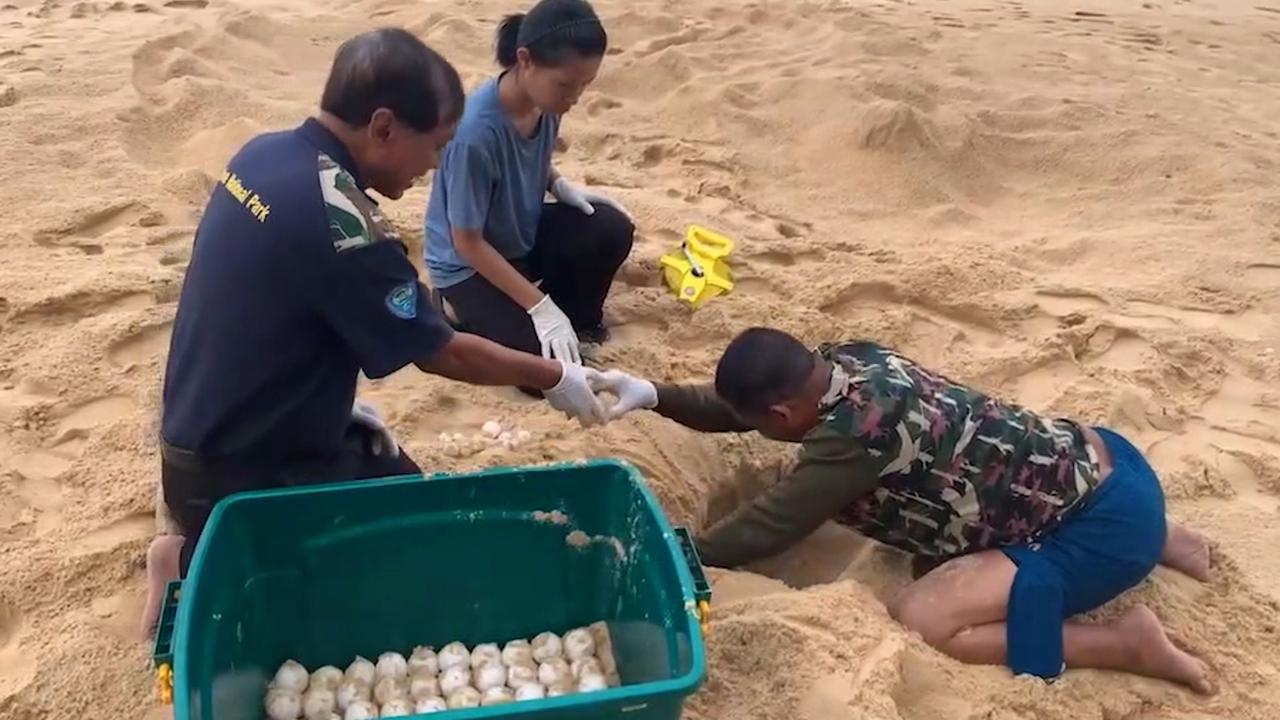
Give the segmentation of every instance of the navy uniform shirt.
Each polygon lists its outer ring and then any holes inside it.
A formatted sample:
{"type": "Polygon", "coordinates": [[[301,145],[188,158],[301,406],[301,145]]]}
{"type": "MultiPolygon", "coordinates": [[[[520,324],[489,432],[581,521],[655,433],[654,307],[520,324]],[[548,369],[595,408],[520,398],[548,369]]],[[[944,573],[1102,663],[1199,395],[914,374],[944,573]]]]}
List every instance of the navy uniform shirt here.
{"type": "Polygon", "coordinates": [[[309,119],[295,130],[263,134],[249,141],[232,159],[208,204],[198,228],[176,316],[164,382],[162,436],[167,443],[211,460],[312,459],[337,453],[351,414],[358,372],[377,379],[437,352],[452,338],[452,331],[433,310],[402,242],[366,189],[345,146],[315,119],[309,119]]]}

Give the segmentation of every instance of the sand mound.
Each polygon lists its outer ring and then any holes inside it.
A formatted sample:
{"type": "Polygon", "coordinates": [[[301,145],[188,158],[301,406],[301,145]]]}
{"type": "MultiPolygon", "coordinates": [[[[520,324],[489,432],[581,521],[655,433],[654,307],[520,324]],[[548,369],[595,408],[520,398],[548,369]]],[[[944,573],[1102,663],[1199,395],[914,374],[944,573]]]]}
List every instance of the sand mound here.
{"type": "MultiPolygon", "coordinates": [[[[1164,570],[1097,615],[1102,618],[1142,601],[1213,666],[1223,693],[1207,703],[1166,684],[1107,672],[1073,672],[1052,686],[946,660],[888,619],[882,604],[909,580],[906,558],[829,524],[788,552],[740,572],[716,571],[708,685],[689,702],[690,718],[1273,718],[1280,714],[1280,558],[1280,428],[1277,230],[1275,53],[1280,13],[1251,3],[1088,3],[1067,9],[1018,3],[671,2],[598,0],[614,41],[599,81],[565,122],[560,169],[616,195],[638,218],[637,248],[619,275],[609,310],[617,338],[604,351],[609,363],[665,380],[706,379],[723,344],[747,324],[772,324],[814,341],[869,335],[949,374],[1035,407],[1117,427],[1147,450],[1163,477],[1171,514],[1214,538],[1217,578],[1205,585],[1164,570]],[[694,222],[734,237],[736,290],[693,314],[677,307],[659,280],[658,261],[694,222]]],[[[14,0],[0,7],[0,202],[8,211],[0,289],[0,712],[6,718],[164,716],[152,699],[146,647],[133,640],[157,469],[154,439],[163,358],[195,221],[224,161],[253,133],[291,126],[314,108],[335,44],[356,31],[384,23],[408,27],[445,52],[471,87],[490,74],[493,25],[513,4],[364,0],[342,4],[184,0],[119,3],[14,0]]],[[[457,469],[588,457],[597,446],[640,466],[674,522],[699,527],[756,493],[742,468],[773,465],[791,450],[755,437],[700,437],[648,415],[585,433],[513,391],[470,388],[406,371],[361,391],[384,411],[412,454],[427,468],[457,469]],[[531,433],[516,449],[470,440],[490,418],[531,433]]],[[[385,207],[410,244],[419,248],[426,186],[385,207]]]]}

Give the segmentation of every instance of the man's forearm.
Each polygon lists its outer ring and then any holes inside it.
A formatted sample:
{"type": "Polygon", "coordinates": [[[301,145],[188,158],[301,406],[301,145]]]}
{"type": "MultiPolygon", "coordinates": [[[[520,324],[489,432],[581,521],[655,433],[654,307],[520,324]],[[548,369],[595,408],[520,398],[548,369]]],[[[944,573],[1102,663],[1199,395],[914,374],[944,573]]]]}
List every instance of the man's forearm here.
{"type": "Polygon", "coordinates": [[[464,333],[456,333],[446,346],[433,356],[415,363],[422,371],[475,385],[532,387],[545,390],[555,387],[561,379],[562,368],[559,362],[508,348],[478,336],[464,333]]]}
{"type": "Polygon", "coordinates": [[[704,432],[746,432],[755,429],[737,416],[729,405],[720,399],[711,385],[655,385],[659,403],[653,410],[659,414],[692,429],[704,432]]]}

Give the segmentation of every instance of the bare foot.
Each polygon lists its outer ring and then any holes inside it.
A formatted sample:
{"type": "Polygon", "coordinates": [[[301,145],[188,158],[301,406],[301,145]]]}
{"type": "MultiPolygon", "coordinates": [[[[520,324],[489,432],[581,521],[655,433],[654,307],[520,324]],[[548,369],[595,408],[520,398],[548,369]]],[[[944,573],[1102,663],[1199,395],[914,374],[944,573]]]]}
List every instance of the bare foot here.
{"type": "Polygon", "coordinates": [[[1131,672],[1187,685],[1197,693],[1208,695],[1214,693],[1215,689],[1209,679],[1208,666],[1200,660],[1176,647],[1168,638],[1159,620],[1153,612],[1144,606],[1137,606],[1116,621],[1116,627],[1125,639],[1131,659],[1131,672]]]}
{"type": "Polygon", "coordinates": [[[1181,572],[1205,583],[1210,579],[1211,555],[1209,546],[1204,536],[1183,526],[1171,522],[1168,526],[1166,542],[1160,563],[1181,572]]]}
{"type": "Polygon", "coordinates": [[[179,579],[179,570],[180,556],[185,538],[179,535],[164,535],[154,538],[148,549],[147,556],[147,569],[148,595],[141,619],[140,630],[143,640],[150,640],[154,634],[165,592],[168,583],[179,579]]]}

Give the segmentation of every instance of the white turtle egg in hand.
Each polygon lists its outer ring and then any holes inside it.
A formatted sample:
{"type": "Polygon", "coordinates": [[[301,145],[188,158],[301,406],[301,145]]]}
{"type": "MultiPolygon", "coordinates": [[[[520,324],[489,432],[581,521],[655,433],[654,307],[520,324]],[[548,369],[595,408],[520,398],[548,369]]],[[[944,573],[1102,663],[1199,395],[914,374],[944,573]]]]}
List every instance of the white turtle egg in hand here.
{"type": "Polygon", "coordinates": [[[357,700],[348,706],[343,715],[343,720],[375,720],[379,715],[377,706],[370,701],[366,700],[357,700]]]}
{"type": "Polygon", "coordinates": [[[477,669],[487,662],[494,661],[501,662],[502,658],[501,652],[496,644],[492,643],[483,643],[475,646],[471,653],[470,659],[472,668],[477,669]]]}
{"type": "Polygon", "coordinates": [[[584,673],[577,683],[577,688],[579,692],[592,692],[607,689],[608,685],[604,675],[597,673],[584,673]]]}
{"type": "Polygon", "coordinates": [[[381,709],[380,717],[406,717],[414,714],[414,705],[406,698],[396,698],[384,704],[381,709]]]}
{"type": "Polygon", "coordinates": [[[513,688],[518,688],[524,685],[539,683],[538,674],[538,669],[532,664],[519,663],[511,665],[507,668],[507,684],[513,688]]]}
{"type": "Polygon", "coordinates": [[[340,684],[336,693],[336,702],[338,710],[345,711],[353,702],[361,700],[367,701],[371,699],[371,688],[369,684],[360,679],[346,679],[340,684]]]}
{"type": "Polygon", "coordinates": [[[474,686],[483,693],[490,689],[506,686],[507,672],[500,659],[486,660],[474,672],[474,686]]]}
{"type": "Polygon", "coordinates": [[[302,697],[302,708],[303,716],[308,720],[325,720],[336,708],[336,692],[323,685],[317,685],[310,688],[302,697]]]}
{"type": "Polygon", "coordinates": [[[419,673],[434,675],[438,674],[439,670],[438,658],[435,652],[431,647],[423,646],[417,646],[407,661],[408,668],[411,675],[419,673]]]}
{"type": "Polygon", "coordinates": [[[514,701],[514,695],[512,691],[505,687],[500,686],[491,688],[483,692],[481,703],[484,706],[498,705],[510,703],[514,701]]]}
{"type": "Polygon", "coordinates": [[[448,709],[469,708],[479,707],[481,698],[480,692],[469,686],[464,686],[448,696],[447,701],[448,709]]]}
{"type": "Polygon", "coordinates": [[[386,678],[400,679],[408,676],[408,668],[406,659],[399,653],[395,652],[388,652],[380,655],[376,664],[375,673],[376,679],[380,680],[386,678]]]}
{"type": "Polygon", "coordinates": [[[595,655],[595,643],[589,631],[584,628],[576,628],[566,633],[563,639],[564,654],[571,660],[580,660],[595,655]]]}
{"type": "Polygon", "coordinates": [[[309,688],[325,688],[332,691],[336,691],[344,677],[343,672],[335,666],[324,666],[311,673],[310,677],[309,688]]]}
{"type": "Polygon", "coordinates": [[[302,714],[302,699],[300,694],[291,689],[281,688],[273,688],[268,690],[265,700],[265,709],[270,720],[295,720],[302,714]]]}
{"type": "Polygon", "coordinates": [[[376,679],[376,668],[372,662],[358,655],[347,668],[345,672],[345,677],[349,680],[359,680],[372,687],[376,679]]]}
{"type": "Polygon", "coordinates": [[[562,658],[556,657],[540,664],[538,672],[538,679],[543,685],[550,686],[562,680],[572,680],[569,664],[562,658]]]}
{"type": "Polygon", "coordinates": [[[300,695],[307,689],[309,681],[309,675],[305,667],[294,660],[288,659],[278,669],[270,686],[274,688],[292,691],[300,695]]]}
{"type": "Polygon", "coordinates": [[[409,684],[407,680],[402,678],[384,677],[373,687],[373,698],[379,706],[383,705],[395,699],[404,699],[409,697],[409,684]]]}
{"type": "Polygon", "coordinates": [[[530,684],[523,684],[515,689],[515,700],[522,701],[546,698],[546,692],[542,685],[535,682],[530,684]]]}
{"type": "Polygon", "coordinates": [[[441,695],[439,682],[436,676],[423,673],[411,675],[410,679],[409,692],[410,697],[416,700],[428,697],[436,697],[441,695]]]}
{"type": "Polygon", "coordinates": [[[440,677],[440,689],[446,698],[451,696],[460,690],[470,686],[471,680],[471,672],[468,667],[458,666],[454,666],[444,671],[440,677]]]}
{"type": "Polygon", "coordinates": [[[439,712],[447,710],[448,706],[445,700],[439,697],[426,697],[418,700],[415,704],[415,712],[421,714],[439,712]]]}
{"type": "Polygon", "coordinates": [[[533,663],[532,649],[530,643],[526,640],[513,640],[509,642],[503,647],[501,657],[503,663],[509,666],[523,664],[528,665],[533,663]]]}
{"type": "Polygon", "coordinates": [[[553,633],[545,632],[536,636],[533,640],[531,645],[533,658],[540,663],[545,662],[551,659],[560,657],[562,653],[562,643],[560,637],[553,633]]]}
{"type": "Polygon", "coordinates": [[[465,646],[460,642],[451,642],[442,648],[437,655],[438,665],[441,672],[447,671],[452,668],[461,667],[469,667],[471,659],[470,653],[465,646]]]}

